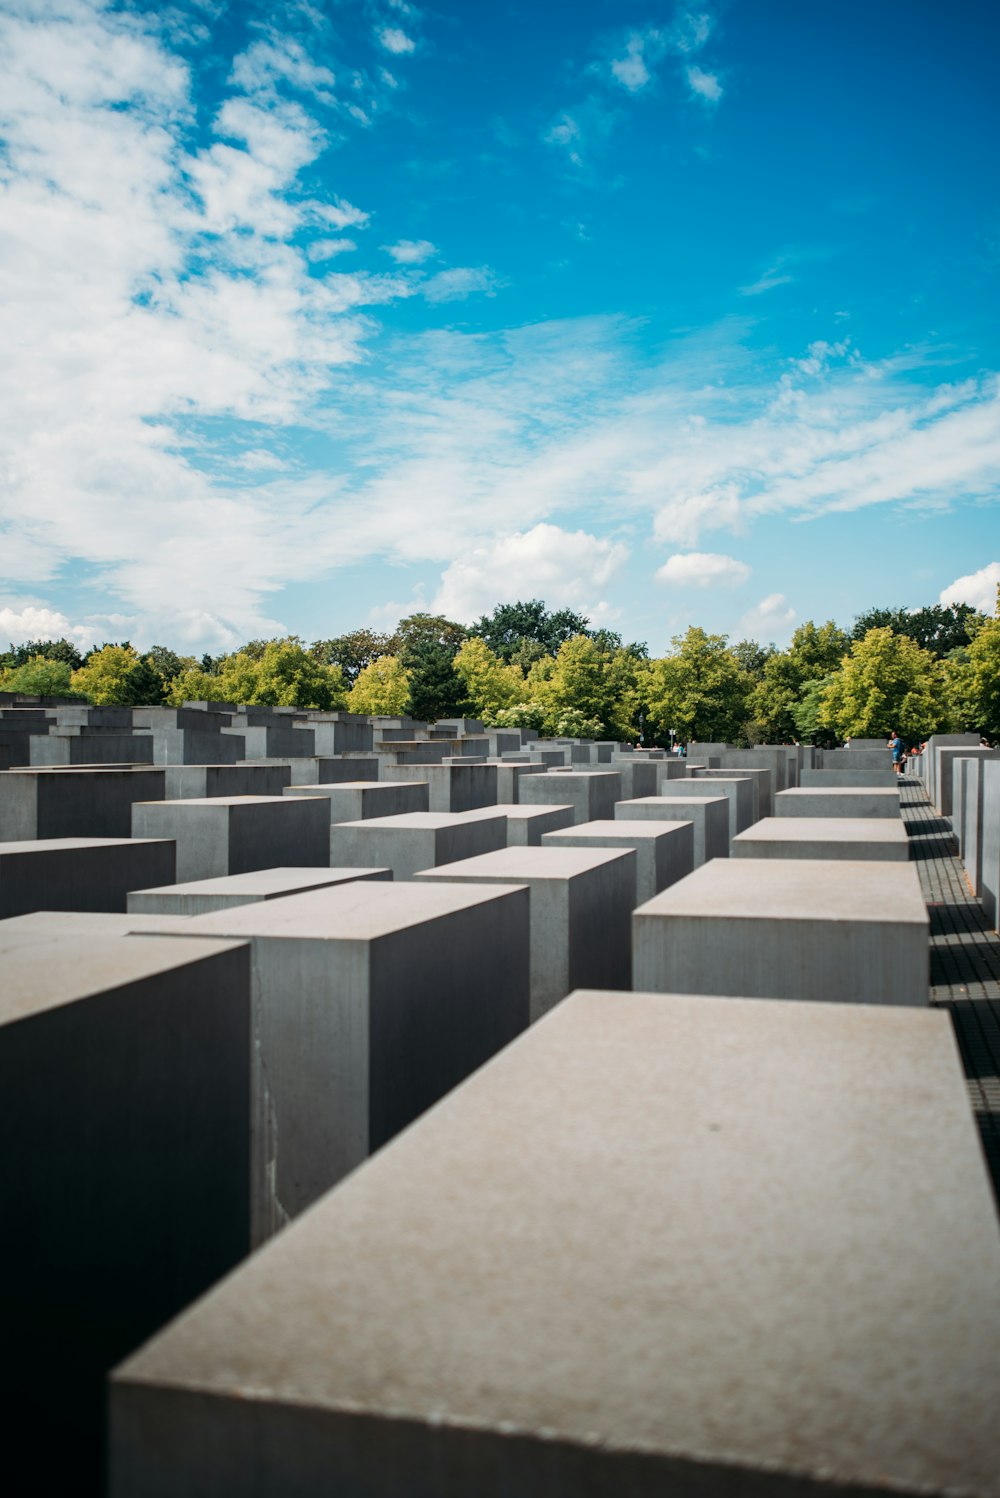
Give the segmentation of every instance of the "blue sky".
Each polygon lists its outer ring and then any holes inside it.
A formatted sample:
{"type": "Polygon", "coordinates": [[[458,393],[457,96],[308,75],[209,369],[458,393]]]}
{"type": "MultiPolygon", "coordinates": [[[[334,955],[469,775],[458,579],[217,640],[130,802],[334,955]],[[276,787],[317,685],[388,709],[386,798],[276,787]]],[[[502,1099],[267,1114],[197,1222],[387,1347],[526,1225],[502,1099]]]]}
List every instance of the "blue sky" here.
{"type": "Polygon", "coordinates": [[[734,0],[704,5],[608,0],[418,6],[403,0],[301,0],[294,4],[103,5],[93,0],[0,0],[0,640],[59,634],[215,651],[280,631],[321,638],[425,608],[467,620],[519,596],[572,607],[661,653],[687,624],[784,643],[799,622],[960,597],[990,608],[1000,576],[1000,207],[996,160],[999,11],[991,2],[734,0]]]}

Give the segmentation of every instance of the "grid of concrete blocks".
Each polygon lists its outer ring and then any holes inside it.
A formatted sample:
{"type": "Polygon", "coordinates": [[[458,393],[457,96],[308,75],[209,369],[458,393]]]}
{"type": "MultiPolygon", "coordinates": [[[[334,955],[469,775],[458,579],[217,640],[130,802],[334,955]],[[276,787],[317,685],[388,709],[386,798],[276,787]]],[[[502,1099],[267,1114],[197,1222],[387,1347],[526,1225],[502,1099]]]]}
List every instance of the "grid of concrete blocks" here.
{"type": "MultiPolygon", "coordinates": [[[[692,744],[686,758],[621,743],[541,739],[531,731],[211,703],[130,710],[17,702],[0,707],[0,1106],[4,1111],[4,1397],[13,1447],[23,1440],[36,1490],[153,1498],[199,1495],[534,1498],[817,1493],[998,1493],[1000,1237],[947,1015],[928,1008],[928,920],[884,743],[842,749],[692,744]]],[[[1000,756],[962,738],[936,738],[917,765],[995,919],[1000,870],[1000,756]]]]}

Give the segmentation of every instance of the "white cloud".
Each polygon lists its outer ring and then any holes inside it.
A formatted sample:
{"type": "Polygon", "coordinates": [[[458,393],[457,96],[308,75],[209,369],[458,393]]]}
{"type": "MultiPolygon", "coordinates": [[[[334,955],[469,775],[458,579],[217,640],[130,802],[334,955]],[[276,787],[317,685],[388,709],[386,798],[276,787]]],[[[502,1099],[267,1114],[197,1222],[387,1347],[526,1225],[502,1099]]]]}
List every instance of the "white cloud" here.
{"type": "Polygon", "coordinates": [[[26,605],[22,607],[0,606],[0,641],[21,644],[29,640],[69,639],[80,648],[89,648],[95,641],[96,635],[92,625],[73,625],[64,613],[42,606],[26,605]]]}
{"type": "Polygon", "coordinates": [[[437,303],[460,299],[476,293],[483,293],[488,296],[494,295],[497,287],[497,277],[488,267],[456,267],[436,273],[422,284],[420,290],[427,301],[437,303]]]}
{"type": "Polygon", "coordinates": [[[795,609],[788,605],[787,598],[782,593],[774,593],[767,596],[741,618],[740,627],[745,637],[781,644],[790,637],[797,615],[795,609]]]}
{"type": "Polygon", "coordinates": [[[646,38],[640,33],[633,32],[627,39],[623,56],[611,59],[610,69],[614,78],[630,92],[640,91],[649,83],[651,76],[644,55],[646,48],[646,38]]]}
{"type": "Polygon", "coordinates": [[[721,98],[724,91],[716,74],[704,70],[696,65],[691,65],[686,70],[686,76],[689,87],[694,94],[708,103],[717,103],[721,98]]]}
{"type": "Polygon", "coordinates": [[[997,590],[1000,585],[1000,562],[993,561],[973,573],[959,578],[940,592],[939,603],[943,605],[966,603],[991,616],[997,613],[997,590]]]}
{"type": "Polygon", "coordinates": [[[397,264],[406,265],[419,264],[437,254],[437,250],[434,244],[426,240],[413,241],[409,240],[402,240],[391,246],[384,246],[385,250],[397,264]]]}
{"type": "Polygon", "coordinates": [[[413,53],[416,46],[416,42],[401,29],[394,27],[384,27],[378,31],[377,36],[379,42],[384,49],[395,55],[403,55],[413,53]]]}
{"type": "Polygon", "coordinates": [[[336,239],[323,239],[312,241],[307,247],[306,251],[307,257],[311,263],[321,263],[342,254],[358,250],[356,242],[348,238],[338,238],[336,239]]]}
{"type": "Polygon", "coordinates": [[[625,562],[628,552],[624,545],[581,531],[570,532],[544,522],[525,532],[515,532],[473,546],[467,556],[453,562],[444,572],[431,610],[467,623],[512,597],[542,597],[550,607],[569,607],[592,616],[608,617],[608,604],[593,600],[625,562]]]}
{"type": "Polygon", "coordinates": [[[730,556],[723,554],[694,552],[673,554],[655,573],[657,581],[678,586],[697,586],[702,588],[719,586],[730,587],[742,585],[749,578],[751,570],[748,565],[730,556]]]}
{"type": "Polygon", "coordinates": [[[343,199],[337,198],[332,204],[312,203],[309,206],[316,215],[337,231],[350,227],[365,228],[371,218],[369,213],[356,207],[343,199]]]}

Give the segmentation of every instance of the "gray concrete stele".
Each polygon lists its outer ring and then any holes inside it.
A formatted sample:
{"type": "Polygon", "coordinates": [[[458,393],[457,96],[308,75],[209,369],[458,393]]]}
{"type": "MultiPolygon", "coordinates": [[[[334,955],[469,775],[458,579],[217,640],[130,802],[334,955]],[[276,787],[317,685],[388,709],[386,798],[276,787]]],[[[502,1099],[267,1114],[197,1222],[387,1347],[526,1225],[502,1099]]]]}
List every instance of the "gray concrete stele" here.
{"type": "MultiPolygon", "coordinates": [[[[136,803],[133,807],[133,836],[138,837],[170,837],[177,844],[177,880],[184,882],[247,872],[282,865],[329,867],[329,815],[326,806],[314,798],[245,796],[192,800],[174,800],[155,803],[136,803]]],[[[132,888],[149,887],[149,882],[132,888]]]]}
{"type": "Polygon", "coordinates": [[[910,858],[910,840],[902,819],[872,818],[778,816],[763,819],[733,839],[731,853],[735,857],[848,860],[872,860],[884,862],[908,862],[910,858]]]}

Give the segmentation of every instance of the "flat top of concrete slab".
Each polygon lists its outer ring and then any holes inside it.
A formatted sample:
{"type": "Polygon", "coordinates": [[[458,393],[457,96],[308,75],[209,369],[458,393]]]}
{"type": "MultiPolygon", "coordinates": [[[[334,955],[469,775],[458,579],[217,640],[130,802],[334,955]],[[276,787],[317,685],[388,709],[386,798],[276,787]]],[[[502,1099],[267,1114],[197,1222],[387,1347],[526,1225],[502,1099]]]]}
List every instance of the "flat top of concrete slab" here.
{"type": "Polygon", "coordinates": [[[807,1474],[837,1488],[997,1494],[996,1410],[1000,1402],[1000,1237],[947,1015],[929,1011],[587,991],[573,995],[384,1149],[125,1364],[116,1381],[209,1391],[219,1396],[570,1441],[586,1448],[654,1453],[729,1470],[724,1482],[701,1476],[698,1491],[738,1491],[734,1469],[807,1474]]]}
{"type": "MultiPolygon", "coordinates": [[[[0,857],[15,854],[70,851],[106,847],[129,847],[153,844],[172,843],[171,838],[123,838],[71,837],[0,842],[0,857]]],[[[144,805],[173,805],[178,803],[151,802],[144,805]]]]}
{"type": "Polygon", "coordinates": [[[237,948],[241,943],[225,941],[180,942],[167,938],[146,937],[110,942],[100,937],[75,933],[64,941],[49,938],[42,957],[36,945],[26,942],[4,947],[3,984],[0,993],[0,1025],[18,1021],[198,960],[237,948]]]}
{"type": "Polygon", "coordinates": [[[547,845],[535,847],[509,847],[419,872],[418,879],[497,879],[529,882],[533,879],[568,879],[630,856],[626,850],[605,851],[588,847],[576,849],[547,845]]]}
{"type": "Polygon", "coordinates": [[[271,893],[297,889],[308,890],[379,875],[388,875],[392,871],[352,867],[311,868],[276,867],[236,875],[224,876],[136,891],[145,895],[181,895],[244,894],[266,896],[271,893]]]}
{"type": "MultiPolygon", "coordinates": [[[[160,807],[169,812],[179,809],[193,808],[218,810],[269,804],[284,804],[289,798],[279,795],[252,795],[185,798],[177,798],[166,801],[140,802],[134,805],[145,807],[160,807]]],[[[183,767],[188,769],[202,767],[183,767]]]]}
{"type": "Polygon", "coordinates": [[[184,933],[190,918],[177,915],[131,915],[119,913],[90,912],[37,911],[22,916],[10,917],[0,922],[0,951],[11,945],[47,943],[64,937],[93,936],[102,938],[127,936],[136,933],[184,933]]]}
{"type": "Polygon", "coordinates": [[[504,805],[498,808],[510,819],[517,819],[530,820],[536,818],[546,818],[561,811],[571,813],[576,809],[570,804],[562,805],[554,803],[547,803],[536,805],[504,805]]]}
{"type": "Polygon", "coordinates": [[[71,775],[93,776],[97,777],[113,775],[117,776],[156,773],[164,774],[168,767],[160,765],[133,763],[112,764],[19,766],[0,772],[0,775],[42,777],[53,774],[57,774],[64,777],[71,775]]]}
{"type": "Polygon", "coordinates": [[[908,835],[902,821],[873,818],[819,817],[775,817],[762,819],[735,837],[733,842],[802,842],[819,841],[842,842],[875,842],[885,844],[908,844],[908,835]]]}
{"type": "Polygon", "coordinates": [[[777,793],[777,796],[793,799],[798,798],[814,798],[818,796],[827,796],[833,799],[848,799],[860,796],[882,798],[898,797],[899,788],[895,786],[810,786],[794,787],[777,793]]]}
{"type": "MultiPolygon", "coordinates": [[[[399,794],[399,785],[395,782],[360,780],[294,786],[286,787],[285,797],[308,796],[328,796],[344,791],[361,791],[366,793],[391,792],[399,794]]],[[[410,787],[418,785],[419,781],[407,781],[410,787]]]]}
{"type": "Polygon", "coordinates": [[[441,812],[412,812],[377,818],[369,818],[362,822],[334,823],[333,827],[349,827],[366,832],[373,829],[387,829],[411,831],[444,829],[462,825],[470,820],[487,818],[505,814],[494,807],[474,812],[453,813],[441,812]]]}
{"type": "Polygon", "coordinates": [[[715,804],[727,805],[729,799],[724,796],[685,796],[681,797],[665,796],[654,796],[631,798],[626,801],[620,801],[615,805],[632,806],[656,806],[675,805],[687,807],[700,805],[715,804]]]}
{"type": "Polygon", "coordinates": [[[758,859],[742,857],[734,859],[713,859],[638,908],[637,915],[675,915],[710,918],[762,918],[778,920],[841,920],[928,924],[928,913],[913,864],[854,860],[788,859],[758,859]]]}
{"type": "Polygon", "coordinates": [[[370,940],[488,902],[491,899],[517,893],[513,889],[454,884],[445,888],[427,883],[356,881],[325,889],[191,917],[188,928],[194,935],[315,939],[370,940]]]}
{"type": "Polygon", "coordinates": [[[679,821],[658,823],[650,820],[623,820],[597,820],[545,834],[545,838],[553,840],[547,846],[557,845],[557,841],[572,839],[585,843],[588,838],[598,838],[603,841],[653,840],[676,837],[679,829],[687,824],[679,821]]]}

